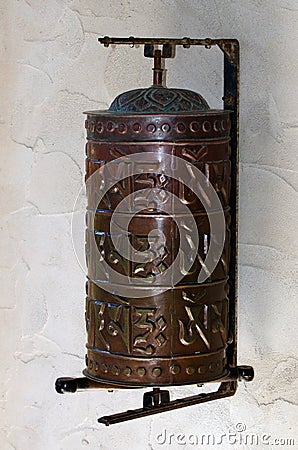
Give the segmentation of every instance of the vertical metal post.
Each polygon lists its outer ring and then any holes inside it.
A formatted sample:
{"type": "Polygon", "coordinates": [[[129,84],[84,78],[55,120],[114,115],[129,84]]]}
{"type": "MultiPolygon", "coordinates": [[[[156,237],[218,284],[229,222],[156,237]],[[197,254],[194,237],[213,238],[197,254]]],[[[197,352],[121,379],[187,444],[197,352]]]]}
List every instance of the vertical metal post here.
{"type": "Polygon", "coordinates": [[[231,164],[231,194],[230,198],[231,212],[231,224],[230,229],[231,235],[231,239],[230,243],[231,247],[229,276],[230,290],[229,294],[230,306],[230,311],[229,315],[230,323],[230,341],[227,351],[227,358],[231,367],[237,367],[237,330],[238,276],[237,259],[238,251],[238,178],[239,156],[239,92],[240,70],[240,51],[239,42],[234,39],[232,40],[225,40],[218,45],[224,53],[224,109],[229,109],[233,111],[231,115],[231,130],[230,134],[231,138],[230,144],[231,148],[231,154],[230,158],[231,164]]]}

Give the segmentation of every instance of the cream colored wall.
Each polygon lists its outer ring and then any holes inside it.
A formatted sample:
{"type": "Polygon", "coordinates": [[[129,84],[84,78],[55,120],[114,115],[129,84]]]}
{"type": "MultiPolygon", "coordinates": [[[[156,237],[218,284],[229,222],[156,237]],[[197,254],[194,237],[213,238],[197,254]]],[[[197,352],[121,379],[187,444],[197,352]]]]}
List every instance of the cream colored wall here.
{"type": "MultiPolygon", "coordinates": [[[[1,423],[0,446],[2,450],[154,449],[169,448],[192,448],[189,435],[214,434],[216,439],[238,427],[237,444],[205,445],[200,448],[269,448],[266,442],[243,446],[239,443],[241,423],[247,428],[244,434],[277,438],[298,438],[295,428],[297,421],[297,297],[297,150],[298,128],[297,93],[297,17],[298,5],[296,0],[158,0],[152,1],[2,0],[0,4],[1,54],[0,82],[1,202],[1,423]],[[60,396],[53,389],[55,377],[65,375],[79,376],[84,366],[84,276],[73,255],[70,230],[71,209],[82,182],[84,167],[84,141],[83,110],[103,108],[122,90],[151,84],[151,61],[143,60],[141,49],[103,49],[96,41],[102,35],[192,37],[237,37],[241,44],[241,120],[240,217],[239,362],[255,366],[256,378],[252,384],[241,384],[235,398],[197,406],[106,428],[95,421],[98,416],[140,406],[142,392],[90,392],[60,396]],[[164,432],[175,435],[162,445],[164,432]]],[[[220,52],[202,49],[179,50],[176,60],[168,63],[168,85],[199,90],[215,108],[220,105],[221,87],[220,52]]],[[[182,395],[198,392],[195,387],[176,389],[182,395]]]]}

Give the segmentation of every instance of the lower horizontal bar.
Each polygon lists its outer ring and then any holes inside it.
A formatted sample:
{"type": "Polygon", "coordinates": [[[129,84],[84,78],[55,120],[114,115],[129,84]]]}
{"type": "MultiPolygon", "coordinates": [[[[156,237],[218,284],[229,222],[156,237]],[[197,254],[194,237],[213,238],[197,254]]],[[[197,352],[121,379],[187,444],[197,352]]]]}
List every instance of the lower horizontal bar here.
{"type": "Polygon", "coordinates": [[[141,408],[107,416],[104,416],[98,419],[98,422],[103,424],[107,426],[118,423],[152,415],[181,408],[198,404],[231,396],[235,394],[237,387],[237,381],[222,383],[217,391],[212,393],[204,393],[193,396],[188,397],[181,399],[171,401],[168,403],[148,408],[141,408]]]}

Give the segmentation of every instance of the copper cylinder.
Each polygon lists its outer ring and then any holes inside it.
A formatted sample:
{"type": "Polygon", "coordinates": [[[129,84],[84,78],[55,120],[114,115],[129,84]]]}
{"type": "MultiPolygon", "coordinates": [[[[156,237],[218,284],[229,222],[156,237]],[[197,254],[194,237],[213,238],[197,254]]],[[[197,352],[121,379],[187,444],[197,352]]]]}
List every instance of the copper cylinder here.
{"type": "Polygon", "coordinates": [[[210,230],[207,214],[198,198],[180,182],[161,176],[161,170],[157,167],[156,172],[131,178],[124,183],[116,182],[115,187],[107,193],[98,207],[91,225],[88,211],[86,241],[88,267],[98,263],[97,257],[91,254],[89,240],[92,226],[95,228],[98,248],[102,256],[113,269],[130,277],[153,276],[171,265],[177,253],[179,238],[172,218],[155,210],[139,212],[132,219],[129,226],[133,247],[140,248],[146,246],[148,232],[158,224],[166,237],[165,252],[152,262],[143,265],[122,259],[114,249],[109,232],[110,221],[114,210],[122,198],[145,187],[153,186],[176,195],[187,205],[195,220],[199,236],[198,255],[191,269],[176,286],[158,295],[149,295],[144,298],[122,297],[106,291],[89,278],[87,283],[86,324],[88,337],[85,375],[95,380],[121,385],[156,386],[202,383],[222,378],[228,373],[226,350],[229,334],[229,315],[228,284],[230,241],[229,229],[230,219],[229,207],[230,185],[229,137],[230,127],[229,110],[205,110],[200,111],[160,113],[143,113],[100,111],[87,112],[86,181],[100,166],[125,155],[140,154],[140,165],[145,152],[156,153],[161,161],[164,154],[174,155],[195,165],[209,180],[218,194],[225,215],[226,229],[225,245],[220,259],[214,271],[204,283],[199,284],[197,280],[206,252],[210,230]]]}

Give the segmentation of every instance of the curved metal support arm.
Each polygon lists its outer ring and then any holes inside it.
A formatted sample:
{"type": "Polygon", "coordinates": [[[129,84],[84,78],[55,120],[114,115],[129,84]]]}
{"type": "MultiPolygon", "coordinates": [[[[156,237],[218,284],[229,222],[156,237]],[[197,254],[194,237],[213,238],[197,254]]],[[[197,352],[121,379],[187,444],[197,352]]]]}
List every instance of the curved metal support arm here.
{"type": "MultiPolygon", "coordinates": [[[[145,392],[143,396],[143,407],[138,409],[123,412],[99,418],[98,422],[107,426],[113,424],[155,414],[210,401],[234,395],[237,390],[237,380],[251,381],[255,375],[252,366],[240,366],[231,369],[229,374],[226,378],[222,379],[218,390],[210,393],[201,393],[197,395],[170,401],[170,394],[168,390],[161,390],[158,386],[149,392],[145,392]]],[[[85,377],[77,378],[63,377],[57,379],[55,386],[57,392],[61,394],[66,392],[70,393],[74,393],[78,390],[101,389],[109,389],[109,390],[125,388],[134,388],[129,386],[117,386],[112,384],[96,382],[85,377]]],[[[137,386],[136,388],[140,388],[143,386],[137,386]]]]}

